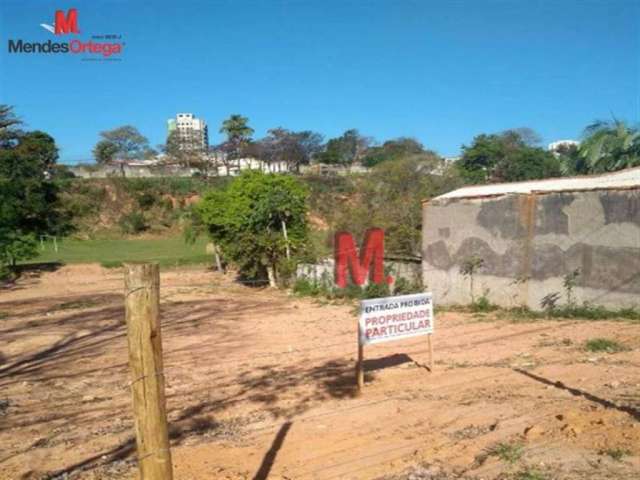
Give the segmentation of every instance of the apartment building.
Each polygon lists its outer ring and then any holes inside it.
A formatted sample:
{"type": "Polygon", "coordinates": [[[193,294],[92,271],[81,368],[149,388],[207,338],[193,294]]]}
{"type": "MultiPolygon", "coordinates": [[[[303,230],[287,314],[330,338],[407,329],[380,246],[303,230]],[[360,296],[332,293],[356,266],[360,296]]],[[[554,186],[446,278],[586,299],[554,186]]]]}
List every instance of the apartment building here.
{"type": "Polygon", "coordinates": [[[168,135],[177,130],[178,139],[181,148],[185,150],[206,150],[209,144],[208,137],[208,130],[206,122],[202,119],[198,119],[191,113],[178,113],[176,117],[168,120],[168,135]]]}

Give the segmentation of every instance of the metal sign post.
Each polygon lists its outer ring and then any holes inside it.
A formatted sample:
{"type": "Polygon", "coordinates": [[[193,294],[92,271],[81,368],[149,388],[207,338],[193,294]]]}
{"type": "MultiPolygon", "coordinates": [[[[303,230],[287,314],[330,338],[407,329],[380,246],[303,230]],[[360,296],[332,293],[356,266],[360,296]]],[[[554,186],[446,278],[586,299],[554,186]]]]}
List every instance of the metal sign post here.
{"type": "Polygon", "coordinates": [[[364,346],[359,338],[361,338],[360,325],[358,325],[358,357],[356,365],[356,379],[358,390],[361,391],[364,386],[364,346]]]}

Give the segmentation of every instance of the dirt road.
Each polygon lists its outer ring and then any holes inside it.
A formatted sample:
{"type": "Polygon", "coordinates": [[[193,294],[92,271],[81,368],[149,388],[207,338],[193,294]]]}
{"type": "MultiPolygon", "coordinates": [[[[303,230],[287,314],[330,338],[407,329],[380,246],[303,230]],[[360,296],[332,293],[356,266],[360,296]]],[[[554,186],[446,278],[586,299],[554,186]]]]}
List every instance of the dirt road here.
{"type": "MultiPolygon", "coordinates": [[[[439,313],[436,318],[434,373],[426,369],[427,343],[419,338],[366,348],[366,389],[359,397],[354,388],[356,325],[354,305],[333,305],[292,297],[285,293],[236,285],[230,279],[201,269],[163,272],[161,284],[163,341],[175,479],[234,479],[515,478],[637,478],[640,467],[640,325],[622,322],[544,321],[525,323],[458,313],[439,313]],[[585,340],[598,337],[614,338],[628,349],[617,353],[594,353],[584,350],[585,340]],[[523,477],[536,470],[542,477],[523,477]]],[[[122,272],[93,266],[74,266],[24,279],[11,289],[0,291],[0,479],[70,478],[96,479],[135,478],[136,474],[122,291],[122,272]]]]}

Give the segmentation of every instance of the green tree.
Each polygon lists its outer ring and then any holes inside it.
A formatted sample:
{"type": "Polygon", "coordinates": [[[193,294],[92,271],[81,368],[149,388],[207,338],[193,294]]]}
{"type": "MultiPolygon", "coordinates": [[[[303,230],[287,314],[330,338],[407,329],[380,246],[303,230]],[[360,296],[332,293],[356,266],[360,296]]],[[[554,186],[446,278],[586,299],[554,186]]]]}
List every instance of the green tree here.
{"type": "Polygon", "coordinates": [[[37,131],[33,131],[22,134],[16,147],[17,153],[24,158],[31,158],[46,172],[51,173],[51,171],[56,164],[58,157],[58,149],[53,138],[45,132],[37,131]]]}
{"type": "Polygon", "coordinates": [[[475,137],[471,146],[462,146],[463,154],[457,164],[462,178],[469,183],[511,182],[555,177],[561,175],[560,161],[549,152],[533,145],[539,141],[537,135],[527,128],[508,130],[498,134],[482,134],[475,137]]]}
{"type": "Polygon", "coordinates": [[[263,161],[268,165],[278,164],[283,161],[289,171],[299,171],[301,165],[309,164],[312,158],[321,150],[322,140],[322,135],[310,131],[294,132],[280,127],[268,131],[268,135],[264,138],[257,142],[252,143],[247,150],[248,155],[258,158],[263,161]]]}
{"type": "Polygon", "coordinates": [[[302,252],[307,242],[306,202],[308,194],[306,188],[293,177],[281,175],[267,174],[257,171],[245,171],[238,177],[231,181],[225,189],[208,191],[196,208],[196,212],[215,244],[220,247],[224,257],[235,264],[244,278],[251,280],[268,280],[273,287],[285,267],[287,257],[302,252]]]}
{"type": "Polygon", "coordinates": [[[153,148],[149,147],[145,147],[142,152],[141,157],[142,158],[146,160],[151,160],[155,158],[158,154],[158,151],[153,148]]]}
{"type": "Polygon", "coordinates": [[[228,175],[230,175],[230,169],[235,162],[239,171],[239,165],[237,162],[241,159],[250,143],[254,130],[248,125],[249,119],[239,114],[233,114],[224,120],[219,131],[226,136],[226,141],[217,147],[215,151],[219,152],[220,159],[225,166],[228,175]]]}
{"type": "Polygon", "coordinates": [[[196,158],[200,153],[192,150],[185,149],[183,143],[180,139],[180,134],[176,128],[169,133],[165,144],[161,146],[161,148],[165,155],[165,163],[190,168],[197,163],[196,158]]]}
{"type": "Polygon", "coordinates": [[[354,188],[356,194],[347,202],[341,202],[335,205],[333,214],[328,218],[333,231],[345,230],[351,232],[361,241],[366,230],[373,227],[382,228],[385,232],[385,250],[388,254],[415,257],[419,257],[421,253],[422,201],[458,187],[461,183],[454,169],[446,165],[444,160],[432,153],[403,156],[391,162],[385,161],[372,168],[368,175],[352,179],[356,184],[354,188]]]}
{"type": "Polygon", "coordinates": [[[511,182],[558,177],[562,176],[562,172],[560,162],[553,154],[541,148],[525,146],[512,152],[494,167],[493,177],[496,181],[507,182],[511,182]]]}
{"type": "Polygon", "coordinates": [[[3,140],[0,150],[0,267],[14,267],[19,260],[28,259],[37,253],[37,236],[45,234],[62,234],[67,226],[58,201],[58,187],[56,183],[56,164],[58,153],[53,138],[43,132],[20,132],[11,107],[3,106],[0,110],[0,136],[3,140]]]}
{"type": "Polygon", "coordinates": [[[224,120],[220,129],[220,133],[225,134],[228,140],[245,141],[251,138],[254,132],[253,128],[248,125],[249,119],[239,114],[233,114],[224,120]]]}
{"type": "Polygon", "coordinates": [[[159,148],[165,155],[163,163],[171,165],[179,165],[188,169],[195,168],[198,176],[204,179],[208,179],[215,168],[215,161],[217,154],[215,147],[200,148],[188,147],[186,149],[184,144],[181,140],[178,130],[175,129],[170,132],[164,145],[160,145],[159,148]]]}
{"type": "Polygon", "coordinates": [[[386,141],[383,145],[371,147],[367,150],[362,161],[363,165],[367,167],[372,167],[384,161],[395,160],[409,155],[420,154],[425,152],[423,145],[415,139],[402,137],[397,139],[386,141]]]}
{"type": "Polygon", "coordinates": [[[93,155],[96,163],[104,165],[112,163],[115,159],[115,157],[118,152],[118,148],[115,144],[110,141],[106,140],[100,140],[95,146],[93,150],[93,155]]]}
{"type": "Polygon", "coordinates": [[[367,149],[371,142],[371,139],[363,136],[355,129],[351,129],[344,132],[342,136],[335,138],[329,140],[325,146],[325,150],[317,155],[317,158],[320,163],[348,166],[361,161],[367,149]]]}
{"type": "Polygon", "coordinates": [[[19,118],[16,117],[11,106],[0,104],[0,148],[7,148],[15,146],[22,133],[19,127],[22,123],[19,118]]]}
{"type": "Polygon", "coordinates": [[[170,132],[168,136],[165,144],[160,147],[165,154],[169,163],[176,163],[180,165],[185,164],[185,151],[182,147],[179,136],[179,133],[177,129],[175,129],[170,132]]]}
{"type": "Polygon", "coordinates": [[[629,127],[626,123],[618,120],[614,120],[611,122],[599,121],[585,128],[584,138],[579,147],[580,154],[586,161],[590,172],[598,173],[618,170],[633,167],[640,165],[640,131],[636,128],[629,127]]]}
{"type": "Polygon", "coordinates": [[[92,151],[97,163],[116,163],[120,165],[121,172],[124,177],[124,164],[128,161],[134,159],[143,159],[150,149],[148,139],[144,136],[133,126],[128,125],[109,130],[100,132],[100,139],[92,151]]]}

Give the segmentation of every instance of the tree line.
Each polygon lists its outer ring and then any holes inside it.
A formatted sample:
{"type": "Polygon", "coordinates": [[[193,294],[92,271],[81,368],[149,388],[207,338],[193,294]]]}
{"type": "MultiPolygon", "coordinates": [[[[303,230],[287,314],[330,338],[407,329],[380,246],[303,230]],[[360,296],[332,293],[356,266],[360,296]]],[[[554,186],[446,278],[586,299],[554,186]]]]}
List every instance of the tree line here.
{"type": "MultiPolygon", "coordinates": [[[[369,173],[336,180],[309,179],[302,182],[293,176],[278,176],[249,171],[220,190],[208,193],[194,212],[191,224],[214,240],[224,260],[238,264],[245,278],[277,280],[284,277],[299,259],[313,257],[315,251],[307,223],[310,208],[326,222],[330,231],[346,229],[358,236],[373,225],[386,229],[388,252],[411,256],[420,255],[421,201],[467,184],[526,180],[556,176],[607,172],[640,165],[640,132],[618,120],[596,123],[586,128],[581,143],[550,152],[541,147],[539,138],[531,129],[515,129],[476,136],[468,146],[464,145],[459,160],[447,161],[412,138],[396,138],[380,144],[352,129],[325,142],[320,134],[310,131],[291,131],[283,128],[271,129],[262,139],[255,139],[247,117],[232,115],[219,127],[226,140],[212,148],[230,168],[242,157],[256,158],[268,165],[283,161],[293,172],[306,163],[370,167],[369,173]]],[[[62,205],[58,194],[70,180],[64,168],[57,165],[58,150],[54,139],[44,131],[23,131],[23,125],[10,106],[0,105],[0,277],[15,268],[18,261],[36,256],[39,239],[47,235],[65,236],[72,228],[69,210],[62,205]]],[[[155,156],[146,138],[132,126],[125,126],[102,133],[93,153],[102,163],[117,162],[123,167],[126,160],[155,156]]],[[[199,169],[209,169],[197,164],[199,157],[172,144],[171,136],[162,148],[169,159],[199,169]]]]}
{"type": "Polygon", "coordinates": [[[19,260],[36,256],[39,238],[48,235],[65,235],[70,229],[69,218],[59,200],[58,194],[65,179],[65,173],[57,166],[58,152],[54,139],[43,131],[23,131],[21,120],[15,116],[12,108],[6,105],[0,105],[0,279],[14,271],[19,260]]]}
{"type": "MultiPolygon", "coordinates": [[[[101,164],[116,164],[122,167],[130,160],[155,158],[161,151],[164,163],[195,169],[204,178],[217,174],[217,166],[223,165],[227,174],[240,170],[240,160],[255,159],[267,170],[283,164],[287,171],[298,172],[301,166],[315,163],[348,167],[355,165],[370,168],[383,162],[396,160],[411,155],[437,155],[415,139],[403,137],[388,140],[380,144],[355,129],[349,129],[339,136],[325,141],[321,134],[309,130],[293,131],[281,127],[270,129],[264,138],[253,139],[254,130],[245,116],[233,114],[223,121],[219,131],[226,138],[219,144],[200,149],[184,148],[176,129],[169,134],[165,144],[151,148],[147,139],[134,126],[124,126],[100,133],[100,139],[93,149],[94,159],[101,164]]],[[[529,128],[517,128],[490,134],[483,133],[476,136],[469,145],[462,145],[462,155],[455,162],[456,169],[466,183],[477,184],[528,180],[613,171],[640,165],[640,130],[616,119],[610,121],[598,121],[586,127],[579,145],[562,145],[554,152],[543,149],[539,135],[529,128]]]]}

